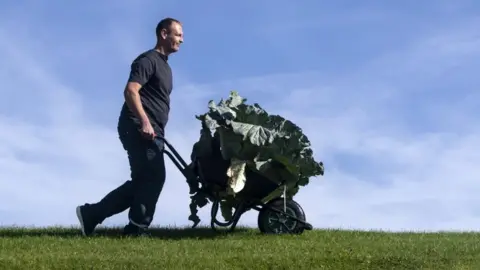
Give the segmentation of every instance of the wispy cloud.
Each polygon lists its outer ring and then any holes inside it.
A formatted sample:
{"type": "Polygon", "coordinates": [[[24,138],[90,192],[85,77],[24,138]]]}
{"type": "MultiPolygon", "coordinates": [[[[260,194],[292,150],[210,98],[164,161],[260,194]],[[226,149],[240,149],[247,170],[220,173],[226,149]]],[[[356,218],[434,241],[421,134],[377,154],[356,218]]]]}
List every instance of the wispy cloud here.
{"type": "MultiPolygon", "coordinates": [[[[317,20],[303,16],[308,25],[322,25],[321,29],[288,33],[313,43],[291,47],[292,42],[281,29],[282,18],[269,11],[241,4],[241,8],[255,18],[249,24],[258,24],[252,41],[252,33],[232,22],[225,29],[219,20],[214,31],[203,24],[187,23],[185,48],[171,59],[176,85],[172,99],[172,113],[166,135],[187,161],[193,144],[198,139],[199,123],[193,116],[205,112],[209,100],[227,96],[230,89],[236,89],[251,101],[259,103],[269,111],[286,116],[301,126],[312,141],[317,158],[326,162],[325,177],[315,179],[296,197],[305,209],[309,220],[317,227],[332,227],[401,230],[475,229],[479,219],[476,195],[480,187],[477,180],[480,176],[476,167],[480,160],[476,150],[480,145],[477,92],[480,81],[474,72],[478,68],[480,33],[477,29],[478,18],[460,15],[463,6],[435,8],[435,12],[449,14],[449,23],[429,20],[419,31],[410,34],[401,26],[405,18],[402,10],[393,12],[385,6],[344,10],[345,18],[323,17],[317,20]],[[364,25],[383,24],[402,28],[403,41],[397,44],[388,41],[396,38],[395,33],[379,32],[369,35],[364,25]],[[345,30],[342,40],[346,45],[329,50],[324,46],[321,50],[312,45],[325,43],[326,31],[345,30]],[[210,48],[189,43],[205,37],[204,30],[212,35],[210,48]],[[230,45],[241,39],[249,43],[216,50],[219,39],[230,45]],[[365,33],[378,49],[367,48],[368,42],[358,40],[358,33],[365,33]],[[345,55],[365,54],[349,60],[345,55]],[[337,19],[329,29],[326,24],[337,19]]],[[[121,94],[130,62],[136,54],[152,45],[154,25],[159,18],[151,12],[142,17],[136,13],[128,14],[131,3],[115,5],[116,13],[105,7],[90,7],[82,9],[99,27],[74,17],[65,21],[70,31],[52,26],[59,21],[16,13],[4,17],[0,31],[0,76],[3,82],[0,103],[0,224],[36,225],[75,224],[74,206],[87,201],[96,201],[129,176],[127,160],[116,134],[116,120],[122,100],[121,94]],[[34,36],[34,28],[46,35],[34,36]]],[[[164,225],[188,225],[188,188],[183,177],[171,163],[167,162],[167,182],[160,198],[154,223],[164,225]]],[[[246,214],[241,224],[256,225],[256,212],[246,214]]],[[[125,213],[106,221],[107,225],[125,223],[125,213]]],[[[319,6],[324,14],[334,14],[341,6],[319,6]]],[[[204,222],[208,220],[209,210],[204,208],[200,214],[204,222]]],[[[423,14],[413,14],[412,21],[425,21],[423,14]]],[[[308,7],[302,7],[299,12],[316,7],[313,3],[308,7]]],[[[210,9],[217,21],[222,15],[210,9]]],[[[176,14],[187,17],[189,10],[176,14]]],[[[66,14],[75,9],[66,5],[66,14]]],[[[302,16],[291,14],[291,21],[302,16]]],[[[50,13],[43,5],[42,14],[50,13]]],[[[187,22],[198,21],[190,16],[187,22]]]]}

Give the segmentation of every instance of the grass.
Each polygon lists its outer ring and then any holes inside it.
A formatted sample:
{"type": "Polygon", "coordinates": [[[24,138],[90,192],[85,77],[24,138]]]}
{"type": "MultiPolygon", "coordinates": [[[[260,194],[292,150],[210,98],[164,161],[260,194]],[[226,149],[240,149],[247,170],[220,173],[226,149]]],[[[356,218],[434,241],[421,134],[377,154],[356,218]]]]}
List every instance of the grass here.
{"type": "Polygon", "coordinates": [[[39,229],[17,228],[0,228],[0,269],[140,269],[334,269],[338,270],[347,269],[480,269],[480,234],[470,233],[396,233],[319,230],[310,231],[298,236],[260,235],[258,231],[239,228],[233,234],[216,233],[207,228],[193,229],[154,229],[152,238],[141,238],[137,239],[121,237],[119,229],[101,229],[95,237],[85,238],[81,237],[78,229],[64,228],[45,228],[39,229]]]}

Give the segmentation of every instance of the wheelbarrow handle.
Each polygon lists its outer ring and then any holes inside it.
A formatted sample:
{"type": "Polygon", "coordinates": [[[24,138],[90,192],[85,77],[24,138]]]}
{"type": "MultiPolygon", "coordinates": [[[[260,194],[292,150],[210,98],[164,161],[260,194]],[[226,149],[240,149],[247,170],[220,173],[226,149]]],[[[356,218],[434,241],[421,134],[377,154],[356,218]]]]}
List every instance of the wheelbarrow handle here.
{"type": "Polygon", "coordinates": [[[182,170],[189,166],[187,164],[184,160],[176,150],[168,141],[164,136],[159,135],[155,135],[155,139],[157,139],[163,141],[164,143],[168,148],[168,151],[164,146],[164,150],[163,150],[172,160],[175,164],[182,165],[184,167],[179,167],[180,170],[182,170]],[[178,162],[181,163],[179,164],[178,164],[178,162]]]}
{"type": "Polygon", "coordinates": [[[167,139],[163,136],[159,135],[155,135],[154,139],[156,140],[160,140],[171,149],[173,148],[172,146],[167,139]]]}

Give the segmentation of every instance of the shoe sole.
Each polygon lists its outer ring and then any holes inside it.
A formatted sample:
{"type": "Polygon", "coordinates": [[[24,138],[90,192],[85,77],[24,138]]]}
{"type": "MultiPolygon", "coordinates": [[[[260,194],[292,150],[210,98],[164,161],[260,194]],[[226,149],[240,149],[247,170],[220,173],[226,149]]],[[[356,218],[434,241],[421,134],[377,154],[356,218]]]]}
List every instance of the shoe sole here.
{"type": "Polygon", "coordinates": [[[86,236],[85,230],[84,226],[83,217],[81,213],[81,206],[78,206],[76,209],[76,214],[81,227],[82,235],[85,236],[86,236]]]}

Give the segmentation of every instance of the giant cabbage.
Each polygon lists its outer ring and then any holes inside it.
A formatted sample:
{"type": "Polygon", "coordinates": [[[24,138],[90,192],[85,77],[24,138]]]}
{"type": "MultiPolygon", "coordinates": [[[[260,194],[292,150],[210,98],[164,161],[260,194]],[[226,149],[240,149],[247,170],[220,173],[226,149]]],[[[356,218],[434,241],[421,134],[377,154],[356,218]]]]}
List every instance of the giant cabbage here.
{"type": "MultiPolygon", "coordinates": [[[[224,160],[231,161],[226,172],[222,166],[218,166],[219,173],[228,175],[228,188],[222,192],[221,210],[224,219],[229,220],[235,204],[235,195],[243,189],[246,180],[245,173],[246,167],[279,184],[279,188],[264,198],[257,198],[264,202],[282,194],[284,186],[286,186],[286,197],[291,198],[298,192],[299,186],[306,186],[309,182],[309,178],[324,174],[323,163],[315,161],[309,139],[298,126],[278,115],[270,115],[256,103],[252,105],[245,104],[247,100],[241,97],[236,91],[232,91],[226,100],[222,99],[217,104],[213,100],[208,103],[209,110],[204,114],[195,117],[201,121],[200,139],[194,144],[191,155],[192,162],[191,166],[194,167],[196,158],[208,158],[213,156],[213,151],[218,150],[224,160]],[[212,142],[216,137],[220,142],[220,149],[212,149],[212,142]]],[[[208,203],[207,198],[200,192],[195,193],[199,185],[194,178],[190,178],[189,183],[192,193],[190,206],[191,214],[189,218],[196,225],[201,221],[197,215],[198,209],[208,203]]]]}

